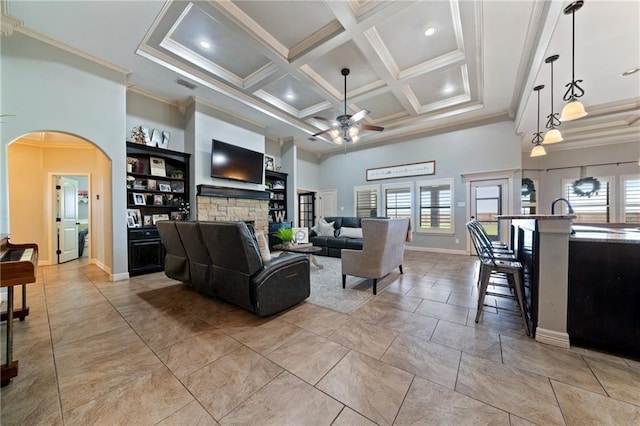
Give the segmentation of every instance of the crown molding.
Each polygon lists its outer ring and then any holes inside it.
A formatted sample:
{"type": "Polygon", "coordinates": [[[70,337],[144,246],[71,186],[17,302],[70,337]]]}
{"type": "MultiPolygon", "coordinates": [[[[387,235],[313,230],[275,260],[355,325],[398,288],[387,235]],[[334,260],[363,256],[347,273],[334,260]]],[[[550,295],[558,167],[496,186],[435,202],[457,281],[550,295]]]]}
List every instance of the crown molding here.
{"type": "MultiPolygon", "coordinates": [[[[13,28],[14,31],[29,37],[45,43],[83,58],[94,63],[105,67],[122,74],[127,78],[132,74],[130,70],[126,68],[81,50],[39,33],[27,27],[21,25],[13,28]]],[[[4,24],[6,15],[2,15],[2,20],[3,26],[2,30],[4,31],[4,24]]],[[[15,20],[14,18],[8,17],[9,18],[15,20]]]]}
{"type": "Polygon", "coordinates": [[[134,93],[148,98],[171,106],[179,109],[180,104],[179,101],[161,96],[138,87],[133,83],[127,81],[127,92],[134,93]]]}

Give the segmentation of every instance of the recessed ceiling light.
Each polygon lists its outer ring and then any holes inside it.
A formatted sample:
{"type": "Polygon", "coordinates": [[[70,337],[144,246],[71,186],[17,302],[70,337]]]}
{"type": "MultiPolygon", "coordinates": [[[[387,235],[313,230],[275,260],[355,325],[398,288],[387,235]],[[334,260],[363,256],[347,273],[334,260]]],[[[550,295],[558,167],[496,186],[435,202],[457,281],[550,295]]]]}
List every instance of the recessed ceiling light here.
{"type": "Polygon", "coordinates": [[[430,27],[425,30],[424,35],[427,37],[429,37],[435,34],[436,33],[436,29],[434,27],[430,27]]]}
{"type": "Polygon", "coordinates": [[[295,96],[293,93],[289,92],[290,93],[286,93],[285,97],[290,100],[292,100],[296,97],[295,96]]]}
{"type": "Polygon", "coordinates": [[[201,47],[207,49],[211,47],[211,44],[205,40],[201,40],[199,43],[201,47]]]}
{"type": "Polygon", "coordinates": [[[454,91],[454,87],[451,85],[446,85],[443,89],[443,93],[445,94],[449,94],[453,92],[454,91]]]}
{"type": "Polygon", "coordinates": [[[640,68],[636,67],[635,67],[627,70],[620,75],[624,76],[628,76],[631,75],[640,71],[640,68]]]}

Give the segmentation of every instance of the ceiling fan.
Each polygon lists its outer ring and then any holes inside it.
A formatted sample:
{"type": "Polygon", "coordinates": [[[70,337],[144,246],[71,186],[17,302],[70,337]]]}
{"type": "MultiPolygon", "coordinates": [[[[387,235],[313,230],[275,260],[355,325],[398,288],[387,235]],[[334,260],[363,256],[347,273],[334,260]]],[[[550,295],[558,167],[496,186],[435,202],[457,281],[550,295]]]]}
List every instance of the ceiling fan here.
{"type": "Polygon", "coordinates": [[[365,124],[359,122],[370,112],[366,110],[362,110],[352,115],[347,114],[347,77],[351,71],[347,68],[343,68],[340,73],[344,76],[344,114],[339,116],[334,120],[330,120],[323,117],[313,117],[314,119],[330,123],[330,128],[317,133],[311,136],[314,137],[326,133],[328,133],[336,144],[356,143],[359,139],[359,129],[365,130],[382,131],[383,127],[365,124]]]}

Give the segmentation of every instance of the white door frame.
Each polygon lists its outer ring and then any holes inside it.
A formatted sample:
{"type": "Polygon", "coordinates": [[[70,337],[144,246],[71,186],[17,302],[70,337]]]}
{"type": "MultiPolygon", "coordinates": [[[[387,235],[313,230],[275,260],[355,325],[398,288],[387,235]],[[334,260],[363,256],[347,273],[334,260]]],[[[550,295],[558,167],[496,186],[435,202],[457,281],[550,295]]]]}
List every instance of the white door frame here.
{"type": "Polygon", "coordinates": [[[87,177],[87,186],[89,202],[88,207],[88,235],[87,254],[87,259],[93,264],[92,251],[93,247],[92,240],[93,235],[92,228],[92,207],[91,198],[92,194],[91,190],[92,186],[92,173],[56,172],[49,172],[47,180],[49,189],[47,194],[48,198],[47,203],[48,208],[45,213],[48,219],[46,220],[47,226],[47,232],[49,236],[47,245],[48,251],[52,256],[50,261],[42,263],[44,265],[53,265],[57,264],[57,256],[56,252],[57,248],[56,203],[56,176],[78,176],[87,177]]]}
{"type": "MultiPolygon", "coordinates": [[[[516,174],[520,172],[520,169],[504,169],[506,170],[501,170],[482,172],[475,172],[463,173],[461,176],[465,179],[466,197],[466,218],[465,223],[471,219],[471,199],[472,201],[471,185],[473,182],[482,181],[502,179],[508,179],[507,189],[509,198],[509,202],[507,204],[507,211],[502,213],[506,215],[510,215],[514,212],[516,201],[513,197],[516,174]]],[[[471,243],[467,230],[465,228],[466,242],[466,252],[468,255],[472,254],[471,243]]]]}

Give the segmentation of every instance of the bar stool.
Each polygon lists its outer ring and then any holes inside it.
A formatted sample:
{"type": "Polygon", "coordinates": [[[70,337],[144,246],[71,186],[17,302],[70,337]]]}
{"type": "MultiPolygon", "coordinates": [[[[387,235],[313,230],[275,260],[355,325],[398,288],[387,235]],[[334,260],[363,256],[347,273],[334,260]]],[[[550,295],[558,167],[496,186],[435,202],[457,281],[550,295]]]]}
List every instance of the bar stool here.
{"type": "Polygon", "coordinates": [[[486,295],[514,299],[518,304],[520,316],[522,317],[526,333],[530,337],[530,330],[525,299],[525,294],[523,274],[523,267],[519,262],[510,260],[504,260],[495,258],[492,251],[478,234],[478,230],[471,224],[467,225],[472,240],[476,248],[476,252],[480,261],[480,268],[479,275],[480,287],[475,322],[478,323],[482,314],[482,307],[485,306],[484,301],[486,295]],[[510,290],[508,294],[493,292],[488,290],[489,284],[496,285],[491,279],[496,274],[501,274],[507,279],[507,286],[510,290]],[[515,296],[510,293],[515,293],[515,296]]]}

